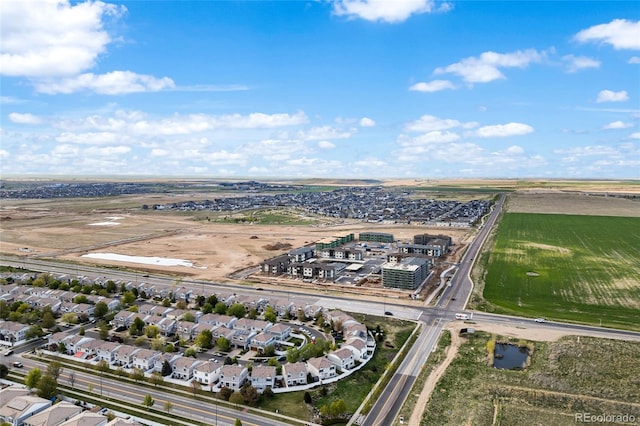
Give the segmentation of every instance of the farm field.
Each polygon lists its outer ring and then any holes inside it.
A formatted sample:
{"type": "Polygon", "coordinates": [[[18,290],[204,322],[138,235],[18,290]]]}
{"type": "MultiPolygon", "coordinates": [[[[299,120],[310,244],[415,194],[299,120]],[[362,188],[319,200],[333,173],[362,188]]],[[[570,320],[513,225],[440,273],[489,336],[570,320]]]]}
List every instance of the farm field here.
{"type": "Polygon", "coordinates": [[[640,418],[640,382],[636,379],[640,374],[640,365],[636,362],[640,352],[640,343],[583,337],[567,336],[555,342],[519,341],[515,339],[513,343],[525,343],[534,348],[530,366],[524,370],[497,370],[488,364],[487,342],[493,338],[503,341],[509,340],[484,332],[479,332],[464,339],[455,358],[437,385],[426,407],[420,425],[493,425],[497,424],[566,425],[576,424],[576,413],[617,413],[635,416],[635,422],[640,418]]]}
{"type": "Polygon", "coordinates": [[[619,328],[640,329],[640,269],[637,264],[640,257],[640,218],[626,217],[542,214],[522,213],[505,213],[499,225],[492,248],[488,248],[480,262],[485,271],[484,278],[484,304],[480,304],[477,308],[496,312],[569,321],[582,322],[619,328]]]}

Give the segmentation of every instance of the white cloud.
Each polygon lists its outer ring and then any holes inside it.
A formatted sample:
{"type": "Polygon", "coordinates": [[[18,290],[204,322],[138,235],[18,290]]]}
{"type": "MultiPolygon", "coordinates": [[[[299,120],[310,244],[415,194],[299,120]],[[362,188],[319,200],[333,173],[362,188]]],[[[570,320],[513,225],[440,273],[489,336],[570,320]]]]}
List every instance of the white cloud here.
{"type": "Polygon", "coordinates": [[[2,149],[0,149],[0,159],[6,159],[10,157],[10,153],[6,150],[2,149]]]}
{"type": "Polygon", "coordinates": [[[8,116],[10,120],[15,123],[22,124],[39,124],[43,122],[41,118],[29,113],[10,113],[8,116]]]}
{"type": "Polygon", "coordinates": [[[311,129],[306,131],[302,131],[298,133],[298,137],[305,140],[313,140],[336,139],[343,139],[348,138],[352,136],[355,130],[354,129],[345,131],[336,129],[330,126],[323,126],[319,127],[315,127],[311,129]]]}
{"type": "Polygon", "coordinates": [[[326,150],[333,149],[337,146],[335,144],[329,141],[319,141],[318,143],[318,147],[321,149],[326,150]]]}
{"type": "Polygon", "coordinates": [[[456,89],[456,86],[451,82],[447,80],[435,80],[428,82],[420,82],[413,85],[409,88],[410,91],[427,92],[435,92],[450,89],[456,89]]]}
{"type": "Polygon", "coordinates": [[[170,151],[160,148],[153,148],[151,151],[151,156],[158,157],[164,157],[170,155],[170,151]]]}
{"type": "Polygon", "coordinates": [[[98,1],[90,1],[71,5],[68,0],[42,0],[37,2],[27,1],[3,1],[0,27],[1,50],[0,55],[0,74],[13,76],[34,77],[46,77],[74,75],[94,66],[98,56],[105,51],[107,45],[112,42],[112,38],[104,28],[103,18],[111,17],[118,18],[127,11],[125,7],[98,1]]]}
{"type": "Polygon", "coordinates": [[[500,69],[503,68],[526,68],[529,64],[541,62],[546,56],[546,52],[539,52],[533,49],[523,50],[504,54],[488,51],[483,53],[478,57],[472,57],[466,58],[459,62],[443,67],[438,68],[433,72],[436,74],[452,73],[460,76],[468,83],[485,83],[505,78],[500,69]]]}
{"type": "Polygon", "coordinates": [[[513,122],[501,125],[491,125],[478,128],[474,133],[476,136],[484,138],[497,137],[504,137],[524,135],[531,133],[534,131],[533,127],[529,125],[521,123],[513,122]]]}
{"type": "Polygon", "coordinates": [[[55,138],[57,142],[65,143],[86,144],[94,145],[101,144],[107,144],[117,142],[123,142],[129,139],[129,137],[125,135],[120,135],[110,132],[100,132],[78,133],[69,133],[65,132],[55,138]]]}
{"type": "Polygon", "coordinates": [[[409,18],[411,15],[435,12],[445,12],[451,9],[451,5],[447,3],[443,3],[437,8],[434,0],[404,0],[400,1],[380,0],[336,0],[333,4],[333,14],[340,16],[345,16],[351,19],[359,18],[370,21],[379,21],[391,23],[397,23],[402,22],[409,18]]]}
{"type": "Polygon", "coordinates": [[[616,19],[606,24],[596,25],[581,31],[575,35],[575,39],[580,42],[599,42],[609,44],[618,50],[623,49],[640,49],[640,21],[632,21],[624,19],[616,19]]]}
{"type": "Polygon", "coordinates": [[[90,147],[86,149],[83,153],[84,156],[91,157],[104,157],[121,155],[129,153],[131,150],[131,148],[127,146],[110,146],[106,147],[90,147]]]}
{"type": "Polygon", "coordinates": [[[113,71],[108,73],[99,75],[91,73],[87,73],[68,78],[52,80],[44,80],[35,82],[34,85],[38,92],[48,94],[68,94],[84,90],[89,90],[99,94],[114,95],[142,92],[152,92],[175,87],[175,83],[169,77],[158,78],[148,75],[137,74],[130,71],[113,71]]]}
{"type": "Polygon", "coordinates": [[[477,127],[477,123],[473,122],[463,123],[454,119],[443,119],[430,115],[424,115],[419,119],[404,126],[406,131],[415,132],[427,132],[441,130],[445,130],[458,127],[469,128],[477,127]]]}
{"type": "Polygon", "coordinates": [[[616,92],[609,90],[603,90],[598,93],[598,96],[596,102],[600,103],[605,102],[621,102],[626,101],[629,99],[628,95],[626,91],[620,91],[616,92]]]}
{"type": "Polygon", "coordinates": [[[629,136],[630,139],[640,139],[640,132],[635,132],[631,134],[629,136]]]}
{"type": "Polygon", "coordinates": [[[409,138],[405,136],[401,135],[399,138],[399,144],[402,146],[418,146],[435,144],[439,144],[457,141],[461,138],[458,134],[451,132],[432,131],[415,137],[409,138]]]}
{"type": "Polygon", "coordinates": [[[566,70],[570,73],[574,73],[580,70],[590,68],[600,68],[601,62],[597,60],[587,57],[580,57],[572,55],[566,55],[561,58],[565,61],[566,70]]]}
{"type": "Polygon", "coordinates": [[[634,56],[630,58],[628,62],[630,64],[640,64],[640,57],[636,56],[634,56]]]}
{"type": "Polygon", "coordinates": [[[360,119],[359,124],[362,127],[373,127],[377,124],[376,123],[374,120],[367,117],[364,117],[360,119]]]}
{"type": "Polygon", "coordinates": [[[633,126],[634,125],[630,123],[626,123],[622,121],[614,121],[603,126],[603,129],[623,129],[628,128],[633,126]]]}

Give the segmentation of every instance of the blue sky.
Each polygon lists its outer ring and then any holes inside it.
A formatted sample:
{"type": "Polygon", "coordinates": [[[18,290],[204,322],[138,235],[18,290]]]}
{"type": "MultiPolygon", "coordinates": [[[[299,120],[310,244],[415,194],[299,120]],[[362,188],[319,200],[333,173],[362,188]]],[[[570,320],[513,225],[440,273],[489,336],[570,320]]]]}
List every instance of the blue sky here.
{"type": "Polygon", "coordinates": [[[563,2],[386,0],[288,1],[163,1],[71,2],[59,0],[0,0],[1,175],[95,175],[258,178],[273,177],[380,178],[640,178],[640,3],[633,1],[577,1],[563,2]]]}

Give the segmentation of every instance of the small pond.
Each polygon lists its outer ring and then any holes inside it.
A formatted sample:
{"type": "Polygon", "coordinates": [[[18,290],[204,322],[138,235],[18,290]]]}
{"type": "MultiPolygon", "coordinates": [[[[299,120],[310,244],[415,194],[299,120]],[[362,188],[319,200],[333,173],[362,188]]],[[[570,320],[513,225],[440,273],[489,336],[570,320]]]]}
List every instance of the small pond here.
{"type": "Polygon", "coordinates": [[[513,369],[520,370],[525,367],[529,354],[528,348],[524,347],[519,347],[515,345],[503,343],[498,343],[495,345],[494,358],[494,367],[500,369],[513,369]]]}

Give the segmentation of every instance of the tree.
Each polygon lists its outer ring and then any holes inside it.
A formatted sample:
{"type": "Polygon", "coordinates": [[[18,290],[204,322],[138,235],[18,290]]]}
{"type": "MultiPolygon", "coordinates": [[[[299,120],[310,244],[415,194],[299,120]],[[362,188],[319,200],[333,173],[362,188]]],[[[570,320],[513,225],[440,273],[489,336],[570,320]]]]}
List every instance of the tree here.
{"type": "Polygon", "coordinates": [[[52,377],[57,381],[60,375],[63,370],[61,362],[55,361],[50,362],[47,367],[47,372],[46,374],[52,377]]]}
{"type": "Polygon", "coordinates": [[[9,372],[9,368],[4,364],[0,364],[0,379],[2,379],[6,378],[9,372]]]}
{"type": "Polygon", "coordinates": [[[144,336],[140,336],[134,341],[134,345],[138,346],[139,347],[144,346],[147,342],[147,338],[144,336]]]}
{"type": "Polygon", "coordinates": [[[258,316],[258,312],[256,308],[251,308],[248,313],[247,316],[249,319],[253,319],[253,320],[257,319],[258,316]]]}
{"type": "Polygon", "coordinates": [[[128,305],[133,303],[136,299],[136,295],[131,291],[128,291],[123,294],[121,299],[123,303],[128,305]]]}
{"type": "Polygon", "coordinates": [[[164,379],[161,373],[157,372],[153,372],[150,377],[149,380],[150,383],[154,385],[154,387],[156,387],[164,382],[164,379]]]}
{"type": "Polygon", "coordinates": [[[240,419],[236,418],[234,424],[234,426],[242,426],[242,423],[240,419]]]}
{"type": "Polygon", "coordinates": [[[78,318],[76,314],[71,312],[62,315],[61,320],[64,323],[73,324],[77,324],[78,322],[78,318]]]}
{"type": "Polygon", "coordinates": [[[245,403],[251,406],[255,406],[259,399],[260,395],[255,387],[251,385],[247,384],[241,388],[240,392],[242,396],[245,403]]]}
{"type": "Polygon", "coordinates": [[[34,325],[30,326],[26,332],[25,335],[26,339],[29,340],[43,336],[43,332],[40,326],[34,324],[34,325]]]}
{"type": "Polygon", "coordinates": [[[211,349],[213,346],[213,336],[211,331],[209,330],[203,330],[196,338],[194,342],[197,345],[202,348],[207,349],[211,349]]]}
{"type": "Polygon", "coordinates": [[[156,325],[149,325],[145,327],[145,333],[148,338],[156,338],[160,333],[160,328],[156,325]]]}
{"type": "Polygon", "coordinates": [[[100,360],[96,365],[96,369],[102,373],[105,373],[110,371],[110,367],[108,362],[105,360],[100,360]]]}
{"type": "Polygon", "coordinates": [[[236,405],[245,403],[244,402],[244,399],[240,392],[233,392],[229,398],[229,402],[230,402],[236,405]]]}
{"type": "Polygon", "coordinates": [[[229,307],[227,311],[227,315],[233,316],[237,318],[241,318],[245,317],[246,313],[246,309],[243,304],[239,303],[235,303],[229,307]]]}
{"type": "Polygon", "coordinates": [[[132,372],[130,374],[130,378],[136,382],[136,383],[144,380],[145,376],[144,371],[138,368],[134,368],[132,372]]]}
{"type": "Polygon", "coordinates": [[[197,352],[195,348],[191,347],[186,350],[185,349],[184,356],[186,357],[190,357],[197,358],[197,352]]]}
{"type": "Polygon", "coordinates": [[[297,362],[300,358],[300,350],[296,348],[291,348],[287,350],[287,353],[286,358],[289,363],[293,363],[297,362]]]}
{"type": "Polygon", "coordinates": [[[102,320],[99,320],[97,325],[99,337],[102,340],[107,340],[109,336],[109,327],[106,321],[102,320]]]}
{"type": "MultiPolygon", "coordinates": [[[[88,303],[88,299],[86,295],[84,294],[80,294],[82,295],[78,295],[73,298],[73,302],[77,304],[84,304],[88,303]]],[[[90,290],[90,287],[89,288],[90,290]]]]}
{"type": "Polygon", "coordinates": [[[263,355],[267,357],[271,357],[275,355],[275,346],[273,345],[267,345],[264,350],[264,351],[263,355]]]}
{"type": "Polygon", "coordinates": [[[223,400],[228,401],[230,397],[233,393],[233,391],[231,388],[223,386],[218,393],[219,398],[223,400]]]}
{"type": "Polygon", "coordinates": [[[64,354],[66,353],[66,346],[63,341],[58,344],[58,352],[64,354]]]}
{"type": "Polygon", "coordinates": [[[182,317],[183,322],[184,321],[191,322],[195,322],[195,317],[193,313],[189,312],[185,312],[182,317]]]}
{"type": "Polygon", "coordinates": [[[264,318],[266,321],[274,323],[277,321],[277,316],[274,310],[271,306],[267,306],[266,310],[265,308],[264,318]]]}
{"type": "Polygon", "coordinates": [[[272,386],[267,386],[264,390],[262,394],[264,397],[269,398],[273,397],[274,395],[274,393],[271,387],[272,386]]]}
{"type": "Polygon", "coordinates": [[[155,402],[153,398],[152,398],[150,394],[146,394],[143,400],[142,404],[148,409],[153,406],[155,402]]]}
{"type": "Polygon", "coordinates": [[[84,336],[85,334],[85,328],[83,324],[82,326],[80,326],[78,333],[80,336],[84,336]]]}
{"type": "Polygon", "coordinates": [[[37,385],[42,375],[41,371],[40,369],[36,367],[29,371],[26,375],[24,380],[25,384],[28,388],[35,388],[37,385]]]}
{"type": "Polygon", "coordinates": [[[194,397],[196,397],[198,392],[201,388],[201,384],[196,380],[194,379],[191,381],[191,385],[194,397]]]}
{"type": "Polygon", "coordinates": [[[227,305],[223,302],[217,302],[214,306],[214,313],[223,315],[227,313],[227,305]]]}
{"type": "Polygon", "coordinates": [[[212,306],[215,307],[218,302],[218,299],[216,295],[214,294],[213,294],[206,299],[206,303],[208,303],[212,306]]]}
{"type": "Polygon", "coordinates": [[[230,346],[230,342],[226,337],[222,336],[220,336],[216,341],[216,345],[219,349],[219,350],[223,352],[227,352],[229,350],[230,346]]]}
{"type": "Polygon", "coordinates": [[[312,403],[312,399],[310,393],[307,391],[305,391],[304,394],[304,402],[308,404],[310,404],[312,403]]]}
{"type": "Polygon", "coordinates": [[[104,302],[101,301],[97,302],[94,308],[94,317],[98,318],[102,318],[107,314],[109,310],[108,305],[104,302]]]}
{"type": "Polygon", "coordinates": [[[173,405],[170,400],[166,400],[164,404],[164,410],[165,410],[167,414],[169,414],[173,407],[173,405]]]}
{"type": "Polygon", "coordinates": [[[50,309],[48,311],[44,311],[42,317],[42,327],[49,329],[55,327],[56,323],[55,318],[53,314],[50,309]]]}
{"type": "Polygon", "coordinates": [[[172,374],[173,370],[169,362],[166,359],[163,361],[161,373],[164,377],[168,376],[172,374]]]}
{"type": "Polygon", "coordinates": [[[57,395],[57,380],[50,375],[46,374],[46,375],[42,376],[38,382],[37,385],[38,390],[37,394],[42,398],[51,399],[57,395]]]}
{"type": "Polygon", "coordinates": [[[206,303],[202,306],[201,310],[203,313],[204,314],[208,314],[213,312],[213,305],[209,304],[211,303],[206,303]]]}

